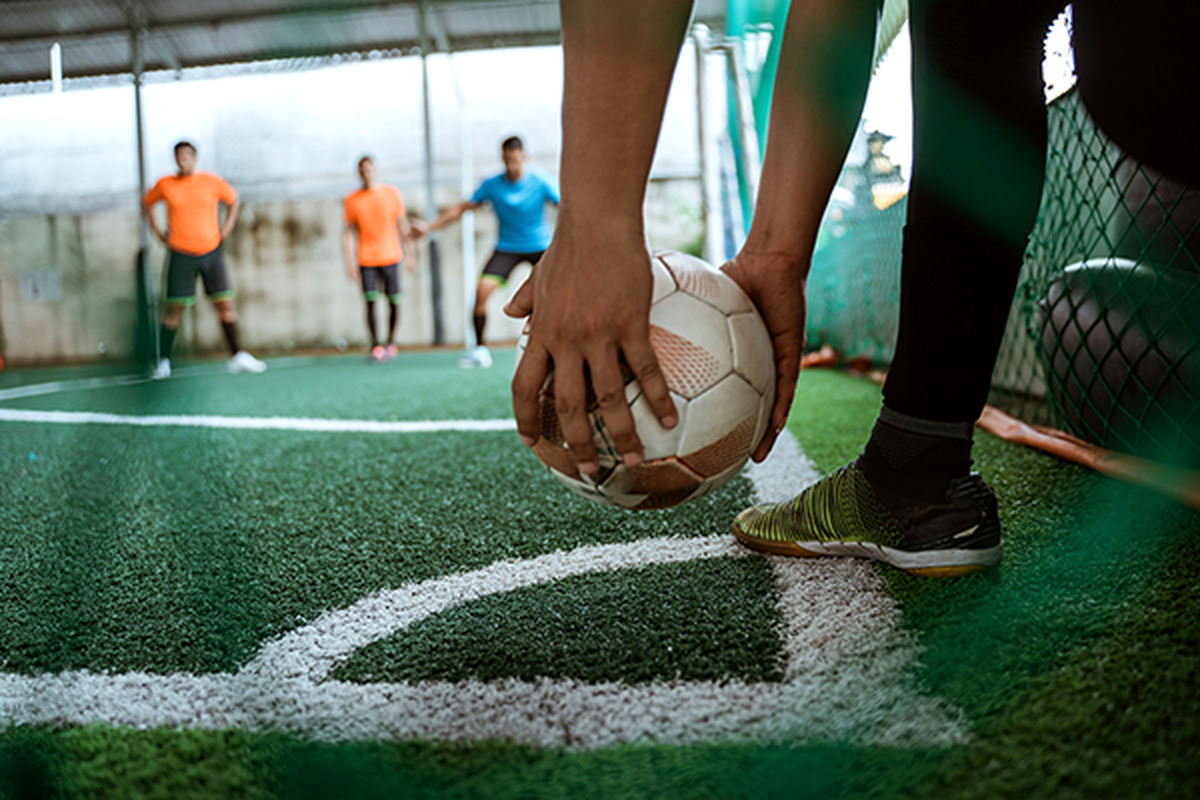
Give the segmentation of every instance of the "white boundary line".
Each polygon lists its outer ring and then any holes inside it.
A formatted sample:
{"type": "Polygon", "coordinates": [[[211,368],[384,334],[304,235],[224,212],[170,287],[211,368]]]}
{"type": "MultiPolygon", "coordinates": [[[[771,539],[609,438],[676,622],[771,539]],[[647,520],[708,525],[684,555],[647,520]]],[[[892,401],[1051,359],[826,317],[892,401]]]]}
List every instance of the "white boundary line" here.
{"type": "MultiPolygon", "coordinates": [[[[70,391],[79,391],[141,384],[152,381],[147,374],[139,373],[52,381],[0,389],[0,402],[11,400],[70,391]]],[[[176,379],[217,374],[225,371],[224,362],[203,363],[173,368],[172,377],[176,379]]],[[[317,361],[314,357],[298,356],[268,359],[271,370],[307,365],[317,361]]]]}
{"type": "MultiPolygon", "coordinates": [[[[717,741],[794,743],[827,740],[896,746],[946,746],[967,740],[962,713],[943,701],[920,694],[913,676],[922,650],[901,625],[900,611],[868,564],[850,559],[770,559],[779,587],[785,658],[783,683],[663,681],[634,685],[544,679],[530,682],[518,680],[357,684],[326,679],[332,670],[360,648],[464,602],[572,576],[708,558],[748,556],[727,534],[697,538],[671,537],[610,545],[593,545],[423,581],[376,593],[347,607],[326,612],[311,623],[266,643],[255,657],[235,674],[101,674],[78,672],[36,676],[0,675],[0,719],[10,724],[169,726],[287,731],[322,740],[420,739],[441,741],[510,740],[532,745],[587,749],[628,742],[684,744],[717,741]]],[[[817,474],[790,436],[783,435],[770,459],[749,471],[756,484],[790,492],[817,474]]]]}
{"type": "Polygon", "coordinates": [[[147,427],[186,427],[220,429],[265,430],[284,430],[310,432],[421,433],[451,431],[506,431],[517,429],[513,419],[471,420],[421,420],[401,421],[309,418],[224,416],[218,415],[126,415],[98,412],[41,411],[0,408],[0,422],[14,422],[60,424],[96,424],[147,427]]]}

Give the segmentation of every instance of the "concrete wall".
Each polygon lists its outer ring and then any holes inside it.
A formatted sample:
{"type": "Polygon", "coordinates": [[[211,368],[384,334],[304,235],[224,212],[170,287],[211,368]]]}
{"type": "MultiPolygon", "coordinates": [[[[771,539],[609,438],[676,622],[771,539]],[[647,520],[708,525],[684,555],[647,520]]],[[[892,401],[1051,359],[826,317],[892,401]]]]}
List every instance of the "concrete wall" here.
{"type": "MultiPolygon", "coordinates": [[[[171,144],[184,137],[199,145],[199,167],[219,173],[237,188],[244,209],[225,253],[235,287],[245,347],[262,352],[361,344],[367,338],[360,291],[346,280],[341,264],[341,197],[356,187],[354,164],[363,152],[375,155],[383,180],[400,188],[412,213],[428,214],[423,181],[419,59],[407,57],[228,77],[221,70],[151,75],[144,93],[148,182],[173,170],[171,144]]],[[[139,241],[133,98],[127,78],[50,93],[0,95],[0,313],[0,357],[15,363],[127,357],[132,353],[138,309],[135,259],[139,241]]],[[[500,168],[498,142],[514,132],[524,137],[531,166],[553,174],[558,165],[562,54],[554,47],[430,57],[436,206],[448,205],[500,168]]],[[[648,233],[655,247],[682,247],[700,237],[694,72],[690,50],[681,58],[647,197],[648,233]]],[[[447,343],[462,342],[466,331],[464,283],[469,291],[495,243],[495,216],[486,210],[476,215],[475,259],[464,270],[459,230],[441,234],[443,316],[447,343]]],[[[433,341],[433,320],[427,252],[421,247],[419,272],[407,276],[398,341],[415,345],[433,341]]],[[[180,351],[219,352],[223,346],[218,324],[206,302],[186,314],[179,342],[180,351]]],[[[513,339],[521,326],[498,313],[508,294],[494,294],[487,336],[494,340],[513,339]]],[[[155,242],[150,256],[160,285],[164,250],[155,242]]],[[[723,109],[720,93],[713,100],[714,113],[723,109]]]]}
{"type": "MultiPolygon", "coordinates": [[[[138,311],[136,259],[139,232],[136,215],[128,210],[33,215],[0,219],[0,353],[9,364],[132,357],[138,311]]],[[[272,353],[300,348],[357,347],[367,343],[361,290],[345,278],[341,253],[341,199],[326,197],[275,201],[247,201],[226,247],[226,258],[236,292],[241,334],[247,350],[272,353]]],[[[463,283],[470,291],[496,240],[495,216],[486,210],[476,213],[475,262],[464,271],[460,231],[454,227],[439,235],[443,321],[447,343],[462,343],[467,331],[463,283]]],[[[657,248],[685,248],[701,236],[698,181],[691,179],[653,181],[646,197],[649,241],[657,248]]],[[[417,250],[418,268],[414,274],[403,273],[404,297],[396,340],[403,345],[425,345],[434,340],[429,248],[423,244],[417,250]]],[[[220,328],[198,285],[198,304],[186,313],[177,345],[179,353],[217,353],[224,347],[220,328]]],[[[516,339],[521,323],[506,318],[499,310],[529,271],[521,266],[506,289],[493,295],[489,308],[488,338],[496,341],[516,339]]],[[[156,287],[161,288],[165,249],[156,242],[150,249],[156,287]]],[[[458,200],[458,193],[446,188],[440,205],[458,200]]],[[[379,324],[386,325],[386,306],[378,302],[379,324]]]]}

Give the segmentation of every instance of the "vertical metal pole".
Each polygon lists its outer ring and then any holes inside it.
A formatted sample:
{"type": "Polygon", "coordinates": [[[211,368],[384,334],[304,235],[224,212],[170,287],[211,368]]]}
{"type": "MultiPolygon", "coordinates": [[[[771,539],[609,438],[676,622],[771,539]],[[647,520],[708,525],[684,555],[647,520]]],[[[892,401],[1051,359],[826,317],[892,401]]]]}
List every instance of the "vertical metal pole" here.
{"type": "MultiPolygon", "coordinates": [[[[473,211],[466,211],[461,220],[462,279],[463,283],[464,341],[468,350],[476,345],[473,318],[476,279],[475,230],[475,215],[473,211]]],[[[473,144],[470,111],[459,81],[455,75],[455,87],[459,110],[460,146],[460,191],[464,199],[470,197],[473,191],[473,144]]]]}
{"type": "Polygon", "coordinates": [[[707,118],[708,112],[707,96],[708,76],[706,63],[709,49],[709,30],[704,24],[697,24],[691,29],[695,54],[697,132],[700,173],[701,203],[701,218],[705,233],[704,259],[717,266],[728,258],[725,252],[720,210],[720,179],[718,165],[711,141],[707,118]]]}
{"type": "MultiPolygon", "coordinates": [[[[419,7],[420,43],[422,74],[422,98],[424,145],[424,179],[426,195],[426,215],[429,220],[436,218],[437,210],[434,194],[434,166],[433,161],[428,63],[429,45],[428,24],[429,0],[422,0],[419,7]]],[[[439,345],[444,343],[444,329],[441,306],[441,281],[438,236],[435,232],[429,238],[429,254],[433,325],[433,344],[439,345]]]]}
{"type": "Polygon", "coordinates": [[[145,32],[140,19],[134,18],[131,27],[131,42],[138,180],[137,204],[139,224],[139,266],[142,276],[142,284],[145,296],[147,323],[150,327],[153,363],[157,363],[161,355],[156,294],[150,260],[150,231],[141,209],[141,202],[147,190],[144,119],[142,97],[142,80],[144,69],[144,44],[145,32]]]}
{"type": "Polygon", "coordinates": [[[736,40],[731,40],[726,44],[734,91],[740,150],[740,168],[746,192],[747,206],[744,216],[745,224],[749,225],[757,198],[760,164],[760,153],[748,75],[746,71],[740,43],[736,40]]]}
{"type": "Polygon", "coordinates": [[[50,47],[50,61],[52,88],[53,94],[60,94],[63,88],[62,79],[62,64],[61,47],[60,43],[56,42],[50,47]]]}

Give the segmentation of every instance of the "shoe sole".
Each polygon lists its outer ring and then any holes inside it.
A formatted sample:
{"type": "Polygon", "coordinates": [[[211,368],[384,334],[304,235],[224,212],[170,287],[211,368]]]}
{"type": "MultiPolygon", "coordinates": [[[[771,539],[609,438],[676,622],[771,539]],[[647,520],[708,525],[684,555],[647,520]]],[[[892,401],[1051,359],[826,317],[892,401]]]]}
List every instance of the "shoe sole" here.
{"type": "Polygon", "coordinates": [[[780,541],[763,539],[744,532],[735,521],[733,531],[736,539],[752,549],[784,556],[808,558],[833,557],[850,557],[865,558],[886,563],[914,576],[937,578],[951,578],[972,574],[997,565],[1002,557],[1002,545],[980,549],[951,549],[920,551],[907,551],[871,543],[848,541],[780,541]]]}

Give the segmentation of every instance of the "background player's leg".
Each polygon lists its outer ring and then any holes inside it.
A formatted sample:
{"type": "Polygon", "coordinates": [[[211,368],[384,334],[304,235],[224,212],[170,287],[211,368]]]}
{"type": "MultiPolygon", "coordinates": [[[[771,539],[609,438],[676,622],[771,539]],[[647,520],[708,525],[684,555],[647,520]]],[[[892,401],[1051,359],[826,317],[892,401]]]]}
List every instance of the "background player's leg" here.
{"type": "Polygon", "coordinates": [[[228,370],[235,373],[244,372],[260,373],[266,370],[266,364],[241,348],[239,342],[237,319],[232,297],[225,297],[213,301],[213,305],[219,317],[231,356],[228,362],[228,370]]]}
{"type": "Polygon", "coordinates": [[[484,337],[487,319],[487,301],[498,286],[502,285],[502,281],[486,273],[477,284],[473,314],[473,318],[476,346],[469,354],[459,360],[459,365],[465,367],[490,367],[492,363],[492,358],[486,345],[484,337]]]}
{"type": "Polygon", "coordinates": [[[398,325],[400,313],[400,305],[401,296],[398,294],[393,294],[388,297],[389,308],[388,331],[386,348],[388,357],[391,358],[395,356],[398,350],[394,342],[395,334],[398,325]]]}
{"type": "Polygon", "coordinates": [[[375,310],[375,292],[369,292],[365,294],[365,317],[369,335],[369,344],[373,350],[378,344],[377,324],[375,310]]]}
{"type": "Polygon", "coordinates": [[[240,349],[238,337],[236,312],[231,298],[213,300],[213,306],[219,318],[224,336],[231,356],[236,355],[240,349]]]}
{"type": "Polygon", "coordinates": [[[360,277],[365,303],[365,317],[369,335],[370,343],[368,354],[368,363],[380,363],[386,359],[386,352],[379,342],[375,308],[375,301],[378,293],[377,288],[380,277],[380,269],[375,267],[360,267],[360,277]]]}
{"type": "Polygon", "coordinates": [[[173,345],[185,306],[185,304],[166,302],[160,330],[160,359],[151,372],[151,377],[157,379],[168,378],[171,373],[170,361],[173,349],[173,345]]]}
{"type": "Polygon", "coordinates": [[[484,335],[487,318],[487,301],[499,284],[493,280],[483,279],[477,284],[475,304],[473,311],[473,321],[477,345],[485,345],[484,335]]]}
{"type": "Polygon", "coordinates": [[[397,355],[398,350],[394,342],[395,334],[399,319],[399,305],[402,298],[398,264],[394,264],[384,268],[385,289],[389,306],[388,333],[386,342],[385,359],[391,359],[397,355]]]}
{"type": "Polygon", "coordinates": [[[160,358],[151,373],[151,378],[160,379],[171,376],[170,360],[173,350],[173,344],[185,308],[194,302],[196,275],[201,265],[200,261],[194,257],[173,251],[168,251],[165,282],[166,286],[166,299],[160,333],[160,358]]]}

